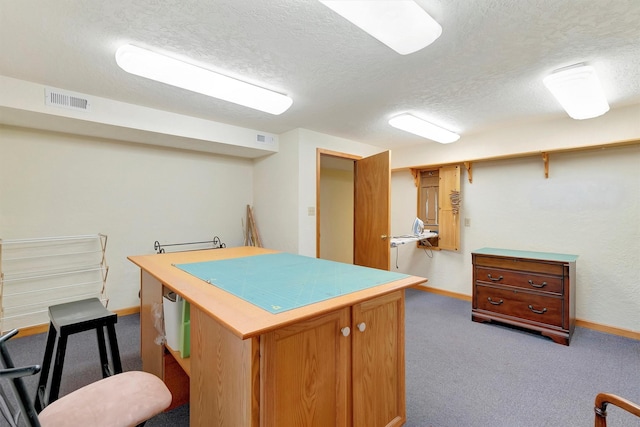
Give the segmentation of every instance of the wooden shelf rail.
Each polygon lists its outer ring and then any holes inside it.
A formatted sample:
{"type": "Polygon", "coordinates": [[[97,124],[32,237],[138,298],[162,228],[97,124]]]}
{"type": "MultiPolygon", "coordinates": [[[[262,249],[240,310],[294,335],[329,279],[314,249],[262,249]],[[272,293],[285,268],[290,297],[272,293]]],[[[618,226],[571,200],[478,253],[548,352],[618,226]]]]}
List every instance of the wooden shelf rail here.
{"type": "Polygon", "coordinates": [[[601,144],[589,146],[583,146],[566,148],[552,149],[544,151],[536,151],[516,153],[499,156],[462,160],[454,162],[450,162],[433,164],[413,166],[397,168],[392,169],[392,172],[398,172],[407,170],[410,171],[417,186],[419,179],[419,172],[422,170],[436,169],[440,167],[452,165],[464,165],[467,172],[468,183],[472,183],[473,177],[473,163],[511,159],[536,156],[541,156],[544,166],[544,174],[545,178],[549,178],[549,173],[550,153],[556,154],[560,153],[581,151],[594,150],[601,150],[640,144],[640,140],[626,140],[605,144],[601,144]]]}

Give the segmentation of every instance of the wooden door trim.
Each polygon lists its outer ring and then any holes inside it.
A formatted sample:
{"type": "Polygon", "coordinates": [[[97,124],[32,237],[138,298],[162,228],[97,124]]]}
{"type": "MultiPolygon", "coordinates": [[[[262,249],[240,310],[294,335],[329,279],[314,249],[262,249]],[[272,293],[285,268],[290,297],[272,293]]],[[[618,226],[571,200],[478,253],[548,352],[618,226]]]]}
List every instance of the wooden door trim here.
{"type": "Polygon", "coordinates": [[[320,188],[321,166],[321,159],[323,155],[357,161],[363,157],[347,153],[318,148],[316,150],[316,258],[320,258],[320,217],[321,213],[320,198],[320,188]]]}

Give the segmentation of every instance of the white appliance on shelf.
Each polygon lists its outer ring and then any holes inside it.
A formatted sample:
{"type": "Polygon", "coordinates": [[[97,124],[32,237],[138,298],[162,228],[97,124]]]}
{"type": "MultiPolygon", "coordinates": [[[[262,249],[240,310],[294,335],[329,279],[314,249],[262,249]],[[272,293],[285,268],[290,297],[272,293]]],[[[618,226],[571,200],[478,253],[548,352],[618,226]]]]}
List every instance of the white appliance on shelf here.
{"type": "Polygon", "coordinates": [[[413,223],[412,227],[412,231],[410,235],[392,237],[390,243],[391,247],[396,247],[404,244],[428,239],[437,236],[437,233],[433,232],[424,229],[424,222],[416,217],[413,223]]]}

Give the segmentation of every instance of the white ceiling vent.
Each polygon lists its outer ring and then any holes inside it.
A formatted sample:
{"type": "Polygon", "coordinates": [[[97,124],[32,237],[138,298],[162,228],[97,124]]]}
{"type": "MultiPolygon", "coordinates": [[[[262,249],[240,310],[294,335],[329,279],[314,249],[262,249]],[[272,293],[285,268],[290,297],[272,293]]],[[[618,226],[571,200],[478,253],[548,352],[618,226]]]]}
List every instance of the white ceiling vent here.
{"type": "Polygon", "coordinates": [[[271,135],[267,135],[257,134],[256,138],[256,142],[260,144],[269,145],[274,145],[275,141],[274,137],[271,135]]]}
{"type": "Polygon", "coordinates": [[[90,108],[89,98],[84,95],[61,90],[59,89],[45,88],[45,105],[81,111],[88,111],[90,108]]]}

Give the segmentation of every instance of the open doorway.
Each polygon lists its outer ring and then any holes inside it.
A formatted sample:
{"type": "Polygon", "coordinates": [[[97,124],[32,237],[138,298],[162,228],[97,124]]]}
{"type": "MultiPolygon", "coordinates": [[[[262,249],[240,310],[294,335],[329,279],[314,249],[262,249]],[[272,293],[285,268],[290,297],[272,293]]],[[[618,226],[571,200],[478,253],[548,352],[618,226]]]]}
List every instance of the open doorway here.
{"type": "Polygon", "coordinates": [[[354,256],[354,163],[359,157],[346,154],[322,150],[318,150],[317,185],[317,200],[316,204],[317,216],[316,237],[318,258],[353,264],[354,256]]]}
{"type": "Polygon", "coordinates": [[[317,149],[316,226],[316,257],[386,270],[390,269],[390,248],[389,244],[390,228],[390,150],[363,158],[343,153],[333,152],[317,149]]]}

